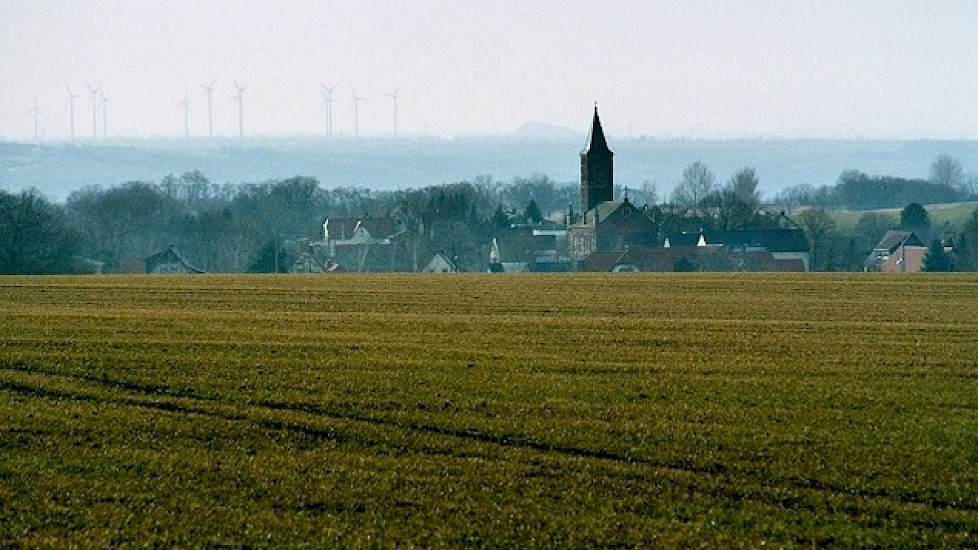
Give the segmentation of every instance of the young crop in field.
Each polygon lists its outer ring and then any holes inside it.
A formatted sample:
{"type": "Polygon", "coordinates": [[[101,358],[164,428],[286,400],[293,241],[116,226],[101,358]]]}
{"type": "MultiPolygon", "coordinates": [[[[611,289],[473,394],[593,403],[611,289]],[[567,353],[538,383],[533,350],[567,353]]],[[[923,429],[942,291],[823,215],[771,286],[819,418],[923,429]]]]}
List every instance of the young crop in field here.
{"type": "Polygon", "coordinates": [[[36,546],[172,545],[457,546],[811,546],[969,546],[978,530],[978,278],[964,275],[705,274],[386,276],[0,277],[0,544],[36,546]]]}

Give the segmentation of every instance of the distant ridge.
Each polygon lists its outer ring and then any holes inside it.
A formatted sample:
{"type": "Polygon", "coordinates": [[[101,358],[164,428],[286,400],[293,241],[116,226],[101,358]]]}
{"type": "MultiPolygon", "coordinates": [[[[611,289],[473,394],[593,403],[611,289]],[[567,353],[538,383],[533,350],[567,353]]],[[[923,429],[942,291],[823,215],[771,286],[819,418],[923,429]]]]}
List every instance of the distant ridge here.
{"type": "Polygon", "coordinates": [[[583,139],[585,134],[583,132],[567,127],[535,121],[528,121],[521,125],[513,131],[511,135],[516,137],[540,140],[579,140],[583,139]]]}
{"type": "MultiPolygon", "coordinates": [[[[561,128],[560,135],[571,135],[571,139],[519,137],[515,133],[466,139],[375,139],[277,138],[245,140],[170,139],[93,142],[80,140],[78,144],[54,143],[38,145],[0,141],[0,190],[11,191],[34,187],[57,200],[64,200],[72,191],[88,185],[112,185],[134,180],[158,181],[164,176],[199,169],[214,183],[261,182],[299,174],[318,178],[324,187],[365,187],[373,189],[399,189],[462,181],[485,173],[500,181],[542,173],[557,181],[574,184],[580,179],[579,153],[584,143],[584,134],[561,128]]],[[[815,186],[835,183],[843,170],[856,169],[869,174],[927,178],[930,164],[942,153],[959,159],[968,173],[978,172],[978,140],[897,140],[695,139],[630,139],[611,136],[611,145],[616,153],[615,178],[620,185],[637,188],[647,181],[656,183],[661,194],[668,194],[691,161],[704,161],[721,182],[745,165],[756,168],[762,192],[770,196],[786,186],[805,183],[815,186]]]]}

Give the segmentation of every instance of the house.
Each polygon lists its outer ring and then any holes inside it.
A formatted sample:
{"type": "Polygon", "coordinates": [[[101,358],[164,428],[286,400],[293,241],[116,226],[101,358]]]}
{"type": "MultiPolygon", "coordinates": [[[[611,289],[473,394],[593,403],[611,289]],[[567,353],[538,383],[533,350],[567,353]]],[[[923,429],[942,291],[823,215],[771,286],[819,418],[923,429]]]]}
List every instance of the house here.
{"type": "Polygon", "coordinates": [[[170,244],[167,249],[157,254],[147,257],[143,259],[145,273],[204,273],[204,271],[193,266],[182,257],[173,244],[170,244]]]}
{"type": "Polygon", "coordinates": [[[325,257],[322,263],[327,259],[348,267],[355,272],[378,272],[409,271],[413,270],[410,260],[410,252],[401,238],[407,233],[391,218],[387,217],[376,218],[370,217],[335,217],[323,219],[323,240],[320,246],[325,257]]]}
{"type": "Polygon", "coordinates": [[[903,230],[891,230],[886,232],[862,264],[865,271],[900,272],[921,272],[922,264],[927,248],[914,232],[903,230]]]}
{"type": "Polygon", "coordinates": [[[459,273],[460,271],[455,261],[449,258],[443,253],[436,253],[420,272],[424,273],[459,273]]]}
{"type": "Polygon", "coordinates": [[[810,248],[807,238],[801,229],[778,228],[717,231],[704,230],[671,235],[665,239],[663,246],[668,248],[676,246],[685,247],[723,247],[732,254],[738,254],[746,266],[753,262],[771,269],[758,269],[765,271],[797,271],[800,264],[802,271],[810,271],[810,248]],[[751,253],[768,253],[773,260],[768,261],[764,254],[749,254],[751,253]]]}
{"type": "Polygon", "coordinates": [[[323,222],[324,238],[328,253],[331,257],[337,254],[337,247],[368,245],[389,245],[398,233],[394,220],[388,217],[379,218],[363,217],[325,218],[323,222]]]}

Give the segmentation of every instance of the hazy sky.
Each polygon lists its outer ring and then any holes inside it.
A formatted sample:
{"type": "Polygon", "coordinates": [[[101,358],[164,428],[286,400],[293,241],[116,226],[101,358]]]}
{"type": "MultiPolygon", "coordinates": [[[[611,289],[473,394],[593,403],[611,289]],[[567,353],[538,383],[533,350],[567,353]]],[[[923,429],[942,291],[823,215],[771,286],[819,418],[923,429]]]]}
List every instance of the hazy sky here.
{"type": "Polygon", "coordinates": [[[76,114],[78,134],[91,135],[91,106],[85,82],[102,87],[109,98],[109,132],[113,135],[183,135],[183,114],[177,104],[187,91],[192,104],[191,132],[206,133],[206,102],[198,83],[216,80],[214,124],[219,135],[236,134],[233,78],[245,84],[245,133],[253,135],[311,134],[323,131],[319,80],[339,82],[335,126],[352,135],[351,86],[367,99],[361,104],[361,134],[379,135],[391,133],[392,105],[387,95],[400,83],[399,122],[402,134],[472,134],[506,132],[531,119],[585,130],[592,102],[598,100],[609,133],[662,136],[978,137],[978,3],[974,1],[675,1],[366,1],[340,2],[0,0],[0,138],[32,138],[33,118],[25,114],[38,98],[43,136],[51,140],[67,135],[66,81],[78,95],[76,114]]]}

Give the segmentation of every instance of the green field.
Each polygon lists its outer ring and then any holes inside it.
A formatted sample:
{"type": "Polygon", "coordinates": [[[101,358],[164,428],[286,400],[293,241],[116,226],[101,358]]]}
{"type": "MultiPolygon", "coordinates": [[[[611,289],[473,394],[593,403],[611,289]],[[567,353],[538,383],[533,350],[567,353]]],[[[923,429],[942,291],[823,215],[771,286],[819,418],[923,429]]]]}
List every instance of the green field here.
{"type": "MultiPolygon", "coordinates": [[[[959,231],[978,207],[978,202],[960,202],[956,203],[948,203],[924,205],[932,224],[936,228],[947,228],[952,231],[959,231]]],[[[837,229],[845,233],[852,231],[863,214],[871,212],[891,215],[895,221],[899,221],[902,208],[890,208],[888,209],[864,210],[833,210],[828,213],[836,224],[837,229]]]]}
{"type": "Polygon", "coordinates": [[[978,277],[970,275],[796,274],[518,275],[396,276],[0,277],[0,546],[208,545],[291,546],[812,546],[978,546],[978,277]]]}

